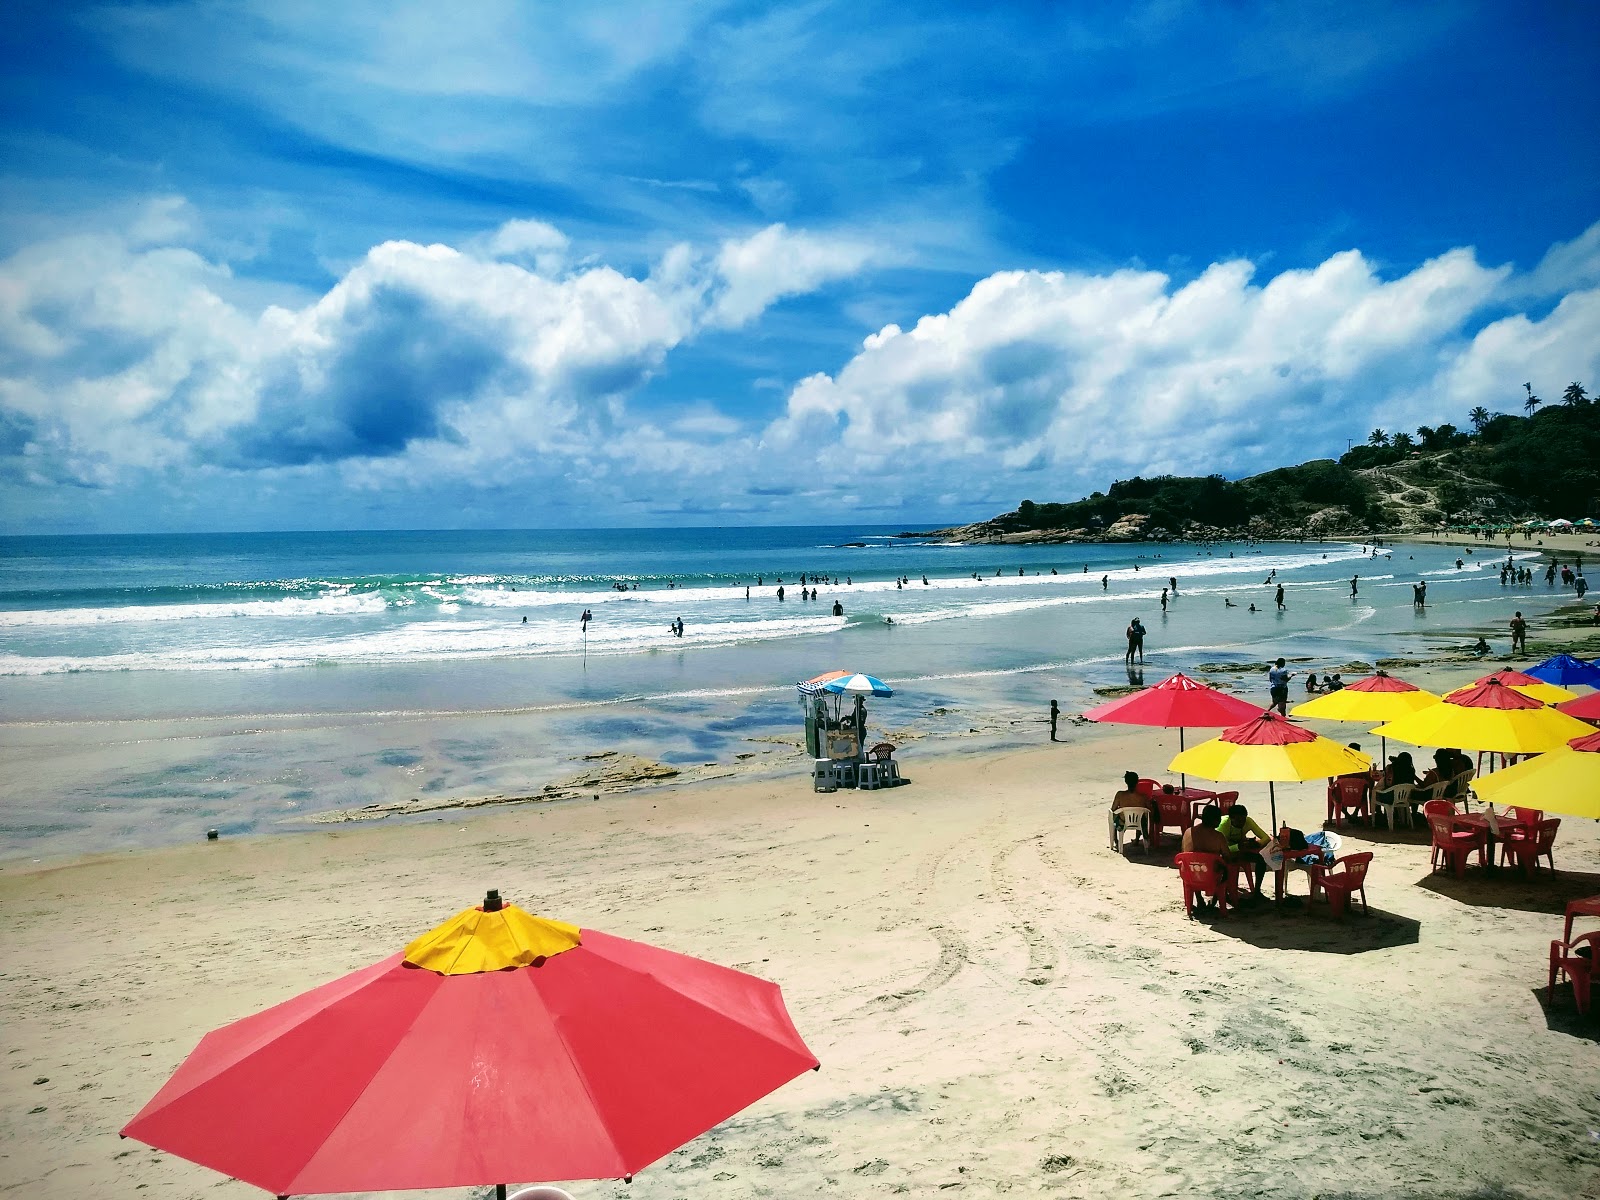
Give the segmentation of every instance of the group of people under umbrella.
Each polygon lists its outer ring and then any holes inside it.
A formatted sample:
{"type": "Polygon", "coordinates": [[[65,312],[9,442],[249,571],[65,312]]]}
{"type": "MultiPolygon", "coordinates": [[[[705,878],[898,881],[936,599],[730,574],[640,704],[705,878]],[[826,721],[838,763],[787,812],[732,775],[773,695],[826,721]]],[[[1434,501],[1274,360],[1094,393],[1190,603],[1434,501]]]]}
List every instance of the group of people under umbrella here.
{"type": "MultiPolygon", "coordinates": [[[[1390,737],[1410,744],[1480,752],[1509,765],[1513,757],[1533,756],[1475,780],[1474,792],[1487,801],[1600,819],[1600,731],[1586,721],[1600,721],[1600,691],[1582,697],[1563,685],[1578,684],[1600,688],[1600,667],[1562,654],[1524,672],[1499,671],[1441,697],[1381,671],[1293,708],[1294,717],[1362,723],[1381,739],[1384,759],[1390,737]]],[[[1084,716],[1097,721],[1179,729],[1180,750],[1168,769],[1218,782],[1267,783],[1271,816],[1270,837],[1279,837],[1275,783],[1370,775],[1373,761],[1353,745],[1341,745],[1287,719],[1179,673],[1150,688],[1088,710],[1084,716]],[[1226,727],[1220,735],[1192,748],[1184,748],[1184,729],[1226,727]]]]}

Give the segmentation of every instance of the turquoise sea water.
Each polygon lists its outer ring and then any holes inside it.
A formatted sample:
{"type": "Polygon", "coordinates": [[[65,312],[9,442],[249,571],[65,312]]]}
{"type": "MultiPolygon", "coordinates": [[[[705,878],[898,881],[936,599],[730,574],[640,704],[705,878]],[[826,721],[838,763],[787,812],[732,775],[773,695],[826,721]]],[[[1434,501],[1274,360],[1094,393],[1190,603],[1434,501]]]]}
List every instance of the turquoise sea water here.
{"type": "Polygon", "coordinates": [[[834,667],[866,670],[893,681],[899,695],[873,708],[875,724],[918,728],[930,749],[974,728],[1028,739],[1052,696],[1071,712],[1089,704],[1095,684],[1125,683],[1123,629],[1135,614],[1146,623],[1149,682],[1204,661],[1242,661],[1280,652],[1329,664],[1425,650],[1441,631],[1502,630],[1513,609],[1550,607],[1547,587],[1503,588],[1495,567],[1505,551],[1462,554],[1448,548],[1403,547],[1375,558],[1359,544],[957,546],[893,537],[891,528],[853,526],[780,529],[338,533],[0,539],[0,735],[18,769],[0,787],[0,856],[173,841],[209,824],[236,832],[271,828],[310,812],[397,799],[529,791],[572,770],[575,755],[611,747],[702,769],[799,732],[792,682],[834,667]],[[1428,579],[1429,608],[1411,607],[1411,583],[1428,579]],[[817,601],[801,601],[802,576],[823,576],[817,601]],[[1175,575],[1179,589],[1162,615],[1159,589],[1175,575]],[[1272,605],[1275,583],[1285,585],[1286,609],[1272,605]]]}

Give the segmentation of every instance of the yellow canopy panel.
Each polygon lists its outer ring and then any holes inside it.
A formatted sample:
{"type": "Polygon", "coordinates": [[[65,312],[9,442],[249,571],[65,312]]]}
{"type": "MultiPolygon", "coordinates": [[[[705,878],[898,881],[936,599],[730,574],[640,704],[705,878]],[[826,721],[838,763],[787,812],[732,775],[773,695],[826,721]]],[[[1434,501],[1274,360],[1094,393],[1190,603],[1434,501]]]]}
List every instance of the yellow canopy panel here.
{"type": "Polygon", "coordinates": [[[1475,780],[1472,788],[1480,798],[1502,805],[1517,805],[1557,814],[1600,819],[1600,753],[1584,752],[1562,747],[1475,780]]]}
{"type": "Polygon", "coordinates": [[[497,911],[486,912],[477,907],[467,909],[410,943],[405,950],[405,960],[416,966],[445,975],[473,974],[529,965],[578,946],[582,938],[578,926],[535,916],[511,904],[506,904],[497,911]]]}
{"type": "Polygon", "coordinates": [[[1215,738],[1182,752],[1171,761],[1168,769],[1216,781],[1237,782],[1290,782],[1364,772],[1371,768],[1371,758],[1325,738],[1318,739],[1285,745],[1240,745],[1215,738]]]}
{"type": "Polygon", "coordinates": [[[1293,716],[1338,721],[1384,722],[1397,719],[1408,714],[1440,703],[1440,696],[1422,689],[1410,691],[1361,692],[1346,688],[1311,699],[1291,710],[1293,716]]]}
{"type": "Polygon", "coordinates": [[[1372,731],[1376,735],[1416,745],[1509,753],[1541,753],[1563,747],[1568,740],[1594,732],[1593,727],[1553,708],[1521,709],[1471,708],[1445,702],[1395,720],[1372,731]]]}

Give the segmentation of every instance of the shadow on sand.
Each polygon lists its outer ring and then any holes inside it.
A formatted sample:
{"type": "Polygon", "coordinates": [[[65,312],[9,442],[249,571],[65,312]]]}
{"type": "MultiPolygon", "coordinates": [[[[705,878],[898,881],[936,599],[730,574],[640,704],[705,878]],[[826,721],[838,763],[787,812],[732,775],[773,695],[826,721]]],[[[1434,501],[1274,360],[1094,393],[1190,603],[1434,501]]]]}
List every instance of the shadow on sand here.
{"type": "MultiPolygon", "coordinates": [[[[1475,857],[1462,878],[1445,871],[1434,872],[1418,880],[1418,886],[1463,904],[1562,915],[1567,901],[1600,894],[1600,873],[1564,871],[1552,876],[1548,870],[1542,870],[1531,879],[1524,879],[1511,869],[1503,868],[1487,871],[1477,867],[1475,857]]],[[[1560,934],[1557,926],[1552,934],[1560,934]]]]}
{"type": "Polygon", "coordinates": [[[1351,955],[1419,942],[1420,922],[1373,907],[1368,915],[1362,915],[1359,902],[1340,919],[1333,919],[1325,902],[1310,903],[1302,896],[1292,896],[1282,907],[1269,901],[1230,912],[1226,917],[1209,916],[1203,919],[1214,931],[1264,949],[1292,949],[1323,953],[1351,955]]]}
{"type": "Polygon", "coordinates": [[[1580,1015],[1576,1008],[1570,983],[1564,983],[1556,987],[1553,1005],[1546,997],[1546,987],[1540,986],[1532,989],[1532,994],[1542,1010],[1549,1030],[1584,1040],[1600,1043],[1600,1013],[1592,1003],[1590,1013],[1580,1015]]]}

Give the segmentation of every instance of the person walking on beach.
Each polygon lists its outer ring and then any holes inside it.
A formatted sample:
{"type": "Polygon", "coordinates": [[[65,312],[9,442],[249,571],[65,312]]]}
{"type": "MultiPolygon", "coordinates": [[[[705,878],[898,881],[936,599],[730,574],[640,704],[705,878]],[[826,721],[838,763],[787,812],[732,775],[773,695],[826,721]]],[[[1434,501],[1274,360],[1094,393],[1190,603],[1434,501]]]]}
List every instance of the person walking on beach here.
{"type": "Polygon", "coordinates": [[[1279,656],[1273,668],[1269,669],[1269,693],[1270,699],[1269,708],[1275,708],[1285,717],[1290,681],[1295,673],[1285,669],[1285,660],[1279,656]]]}
{"type": "Polygon", "coordinates": [[[1126,629],[1127,647],[1125,661],[1132,662],[1137,653],[1139,663],[1143,664],[1143,641],[1146,632],[1139,618],[1135,617],[1126,629]]]}
{"type": "Polygon", "coordinates": [[[1509,624],[1511,635],[1511,651],[1514,655],[1519,652],[1526,653],[1526,636],[1527,624],[1520,611],[1516,611],[1513,618],[1509,624]]]}
{"type": "Polygon", "coordinates": [[[1276,608],[1283,611],[1286,607],[1284,601],[1285,591],[1284,587],[1281,583],[1277,585],[1275,595],[1276,608]]]}
{"type": "Polygon", "coordinates": [[[1050,711],[1049,715],[1050,729],[1050,740],[1054,743],[1057,739],[1057,727],[1060,710],[1058,700],[1052,699],[1050,703],[1050,711]]]}

